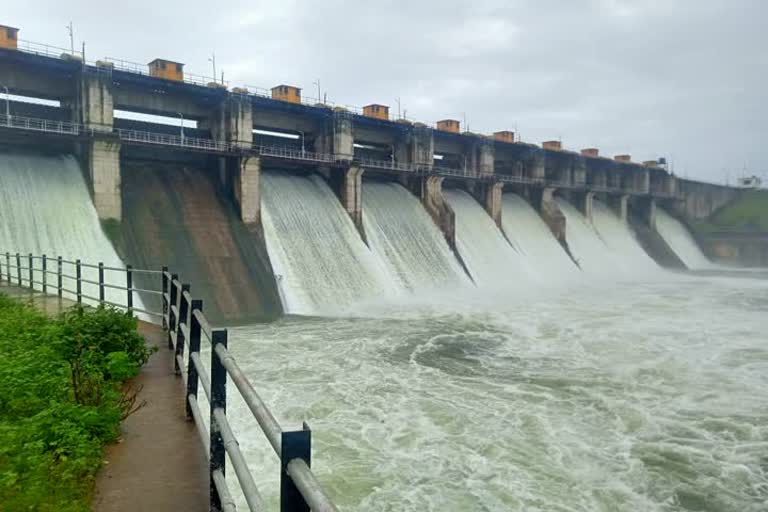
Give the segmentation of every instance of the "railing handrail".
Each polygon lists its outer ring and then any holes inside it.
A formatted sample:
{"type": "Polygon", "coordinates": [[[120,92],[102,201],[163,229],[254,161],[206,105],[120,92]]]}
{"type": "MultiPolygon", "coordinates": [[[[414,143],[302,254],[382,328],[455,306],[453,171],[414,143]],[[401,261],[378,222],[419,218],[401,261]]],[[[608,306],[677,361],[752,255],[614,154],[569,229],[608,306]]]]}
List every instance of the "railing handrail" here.
{"type": "Polygon", "coordinates": [[[192,298],[189,284],[184,284],[165,267],[161,270],[149,269],[135,269],[129,264],[124,268],[62,258],[64,257],[5,252],[0,254],[0,280],[47,294],[49,288],[55,289],[58,296],[72,294],[80,305],[84,299],[117,307],[131,313],[138,312],[160,318],[160,323],[167,332],[168,347],[174,351],[174,370],[184,381],[186,392],[186,408],[188,420],[194,421],[209,459],[209,472],[211,491],[211,510],[236,510],[225,479],[225,453],[229,459],[250,510],[259,511],[266,509],[226,415],[227,375],[230,378],[281,461],[281,511],[290,512],[307,510],[333,512],[338,510],[324,491],[310,468],[311,448],[311,432],[305,422],[299,431],[284,431],[227,348],[228,333],[226,329],[213,329],[203,313],[203,301],[192,298]],[[134,307],[134,294],[148,292],[162,296],[160,312],[134,307]],[[160,277],[160,290],[154,290],[133,286],[136,272],[160,277]],[[210,405],[209,431],[204,423],[198,401],[199,383],[210,405]],[[201,341],[204,337],[211,345],[210,368],[208,372],[200,357],[201,341]],[[106,300],[107,288],[126,291],[124,304],[106,300]],[[107,283],[105,272],[125,273],[125,285],[107,283]],[[98,297],[83,294],[82,283],[98,286],[98,297]],[[83,276],[83,269],[97,271],[98,279],[91,279],[83,276]],[[64,265],[74,267],[74,275],[64,273],[64,265]],[[49,276],[56,276],[55,283],[48,283],[49,276]],[[64,285],[64,278],[71,280],[74,284],[64,285]],[[49,264],[56,267],[55,271],[49,270],[49,264]],[[189,354],[185,365],[184,353],[189,354]]]}

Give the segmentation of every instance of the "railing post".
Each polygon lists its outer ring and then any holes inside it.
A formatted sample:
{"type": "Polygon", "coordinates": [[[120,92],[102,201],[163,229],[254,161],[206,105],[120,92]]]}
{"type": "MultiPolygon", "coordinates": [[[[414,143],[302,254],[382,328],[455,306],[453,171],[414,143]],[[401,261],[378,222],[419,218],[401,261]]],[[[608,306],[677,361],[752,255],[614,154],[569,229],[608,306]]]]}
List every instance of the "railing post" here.
{"type": "Polygon", "coordinates": [[[6,261],[7,275],[6,277],[9,284],[12,282],[12,277],[11,264],[10,253],[6,251],[6,261]]]}
{"type": "Polygon", "coordinates": [[[0,259],[0,282],[2,282],[3,275],[2,268],[2,262],[0,259]]]}
{"type": "Polygon", "coordinates": [[[32,253],[28,253],[28,265],[29,285],[30,289],[34,290],[33,275],[33,257],[32,253]]]}
{"type": "Polygon", "coordinates": [[[189,305],[184,292],[189,292],[190,288],[190,284],[183,284],[181,290],[178,310],[179,312],[178,325],[176,338],[176,342],[174,362],[174,370],[176,375],[181,375],[181,367],[179,364],[177,356],[183,356],[184,350],[185,336],[182,327],[180,326],[185,325],[189,328],[189,305]]]}
{"type": "Polygon", "coordinates": [[[198,299],[193,299],[191,303],[190,320],[190,328],[189,349],[187,371],[187,390],[185,399],[187,419],[192,419],[192,412],[188,397],[192,394],[196,399],[198,395],[198,384],[199,378],[197,370],[191,355],[200,352],[201,338],[201,326],[199,320],[194,313],[196,310],[202,312],[203,308],[203,301],[198,299]]]}
{"type": "Polygon", "coordinates": [[[172,274],[171,279],[169,284],[170,288],[169,297],[170,298],[168,308],[169,311],[168,316],[169,317],[168,324],[168,348],[173,349],[173,342],[171,334],[176,332],[176,319],[171,306],[176,303],[177,289],[175,283],[178,278],[178,274],[172,274]]]}
{"type": "Polygon", "coordinates": [[[76,289],[77,303],[82,305],[82,282],[81,284],[82,271],[81,260],[77,258],[76,263],[76,289]]]}
{"type": "Polygon", "coordinates": [[[21,268],[21,261],[20,254],[16,252],[16,262],[17,278],[17,282],[19,287],[22,287],[21,268]]]}
{"type": "Polygon", "coordinates": [[[132,265],[126,265],[126,279],[127,301],[127,310],[130,315],[133,311],[133,269],[132,265]]]}
{"type": "Polygon", "coordinates": [[[210,488],[210,510],[221,511],[221,500],[213,479],[213,473],[218,470],[225,476],[225,450],[221,433],[214,414],[215,409],[222,409],[226,414],[226,371],[216,351],[217,345],[221,344],[227,348],[227,329],[213,331],[211,338],[211,389],[210,412],[210,448],[209,452],[210,488]]]}
{"type": "Polygon", "coordinates": [[[163,329],[168,329],[168,313],[169,309],[168,304],[169,298],[167,297],[168,291],[168,279],[167,275],[168,271],[168,267],[164,266],[162,269],[162,287],[161,285],[162,293],[162,325],[163,329]]]}
{"type": "Polygon", "coordinates": [[[308,467],[311,467],[311,430],[305,421],[302,430],[290,432],[283,432],[281,439],[281,455],[280,512],[310,512],[310,508],[300,492],[289,475],[287,469],[288,463],[297,458],[305,461],[308,467]]]}
{"type": "Polygon", "coordinates": [[[42,291],[44,295],[47,294],[47,258],[46,254],[42,254],[42,291]]]}
{"type": "Polygon", "coordinates": [[[104,275],[104,266],[103,262],[98,262],[98,271],[99,293],[99,301],[100,305],[103,305],[105,298],[104,275]]]}
{"type": "Polygon", "coordinates": [[[62,257],[58,255],[57,260],[57,293],[59,298],[61,298],[63,294],[63,275],[62,277],[63,266],[62,257]]]}

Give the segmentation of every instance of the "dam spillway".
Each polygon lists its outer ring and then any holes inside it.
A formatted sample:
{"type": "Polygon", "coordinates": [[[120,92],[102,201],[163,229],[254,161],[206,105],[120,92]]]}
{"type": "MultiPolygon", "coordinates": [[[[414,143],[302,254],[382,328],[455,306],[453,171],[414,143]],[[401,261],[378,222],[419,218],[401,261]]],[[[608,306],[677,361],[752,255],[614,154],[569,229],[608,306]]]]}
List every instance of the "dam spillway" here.
{"type": "MultiPolygon", "coordinates": [[[[554,508],[666,510],[672,504],[712,501],[725,510],[750,510],[766,482],[752,447],[768,442],[764,431],[766,400],[753,392],[766,384],[760,339],[765,288],[746,280],[701,280],[663,270],[645,255],[627,222],[601,200],[593,201],[590,220],[566,197],[554,198],[566,219],[566,241],[579,269],[531,201],[513,192],[503,193],[501,227],[494,222],[479,197],[460,187],[444,187],[444,196],[455,217],[455,248],[413,187],[384,180],[362,181],[363,227],[361,234],[339,195],[322,175],[268,169],[262,173],[263,236],[242,222],[217,173],[194,164],[128,162],[131,175],[123,180],[123,220],[107,237],[94,208],[76,158],[27,155],[23,161],[0,160],[3,242],[21,247],[20,251],[52,251],[77,257],[87,250],[114,264],[170,265],[199,276],[192,287],[209,295],[205,301],[221,307],[223,325],[244,324],[236,308],[263,308],[271,285],[287,316],[267,324],[250,323],[231,328],[230,347],[264,398],[288,424],[309,420],[323,460],[316,469],[343,512],[387,506],[405,510],[448,510],[554,508]],[[262,266],[266,254],[268,280],[243,266],[262,266]],[[622,492],[594,492],[605,485],[622,492]],[[55,203],[48,211],[35,206],[55,203]],[[729,343],[712,343],[712,335],[729,343]]],[[[260,483],[275,480],[264,468],[270,450],[245,430],[241,445],[260,483]]],[[[234,399],[229,409],[236,427],[248,425],[250,411],[234,399]]],[[[696,242],[683,230],[662,233],[672,248],[696,242]]]]}

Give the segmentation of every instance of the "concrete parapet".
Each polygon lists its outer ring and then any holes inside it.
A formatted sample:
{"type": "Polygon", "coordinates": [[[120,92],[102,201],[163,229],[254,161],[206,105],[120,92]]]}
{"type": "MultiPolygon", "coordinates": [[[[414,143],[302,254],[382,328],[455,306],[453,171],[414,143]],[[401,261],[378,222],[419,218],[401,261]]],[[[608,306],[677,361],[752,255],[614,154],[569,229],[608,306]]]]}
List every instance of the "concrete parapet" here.
{"type": "Polygon", "coordinates": [[[233,183],[235,199],[239,207],[241,219],[245,224],[258,224],[260,221],[260,184],[261,160],[259,156],[238,157],[238,172],[233,183]]]}
{"type": "Polygon", "coordinates": [[[103,220],[112,219],[121,220],[122,216],[120,159],[121,143],[112,137],[104,137],[92,140],[88,145],[88,172],[93,200],[99,218],[103,220]]]}

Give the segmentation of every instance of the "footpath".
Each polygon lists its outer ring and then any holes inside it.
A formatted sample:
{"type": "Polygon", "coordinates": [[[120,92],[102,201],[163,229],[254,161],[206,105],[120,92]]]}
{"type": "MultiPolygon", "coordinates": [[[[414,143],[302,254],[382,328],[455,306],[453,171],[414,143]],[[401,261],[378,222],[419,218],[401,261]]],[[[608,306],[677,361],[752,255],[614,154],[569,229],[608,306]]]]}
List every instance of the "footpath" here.
{"type": "MultiPolygon", "coordinates": [[[[156,325],[140,322],[139,329],[149,344],[158,347],[135,381],[135,385],[142,386],[138,401],[146,401],[146,405],[126,419],[121,426],[122,435],[118,442],[107,447],[104,456],[104,464],[98,473],[92,508],[93,512],[208,511],[208,485],[207,460],[193,422],[187,420],[185,415],[183,382],[173,372],[173,354],[168,350],[165,333],[156,325]]],[[[0,292],[24,302],[30,302],[42,311],[54,315],[73,305],[72,301],[9,285],[3,282],[0,286],[0,292]]]]}

